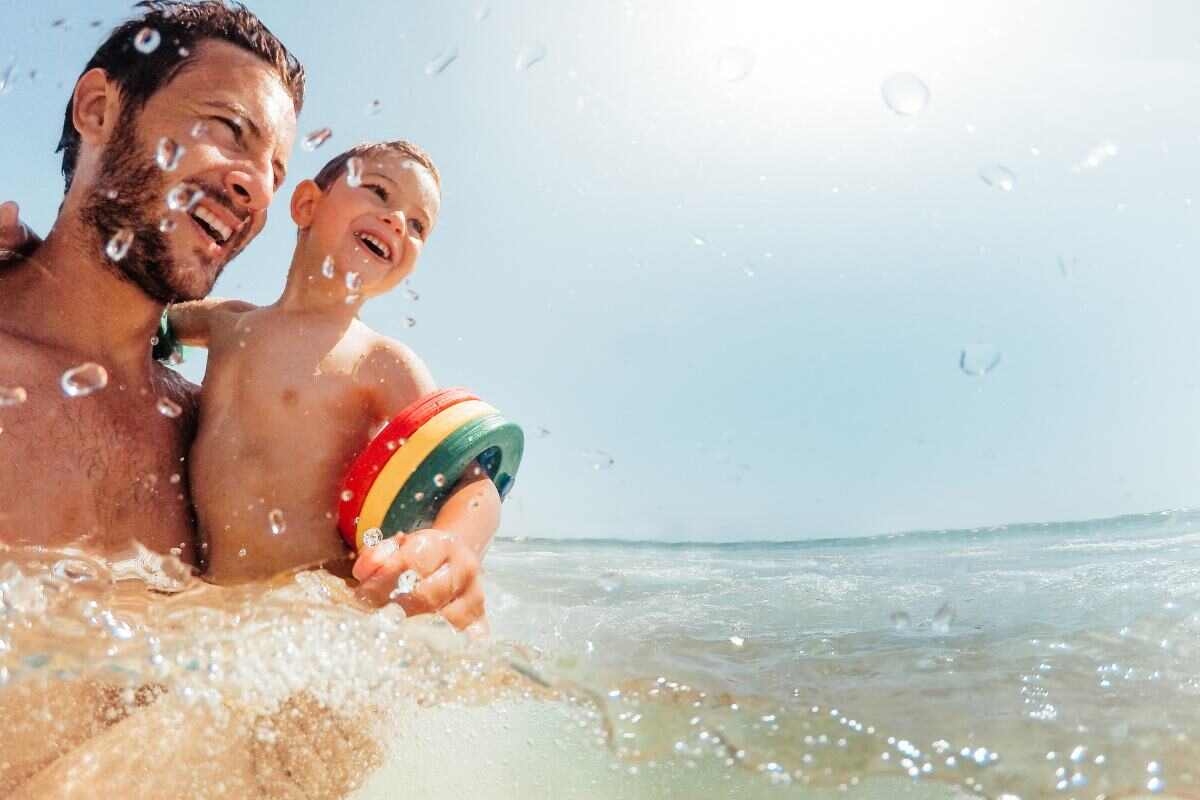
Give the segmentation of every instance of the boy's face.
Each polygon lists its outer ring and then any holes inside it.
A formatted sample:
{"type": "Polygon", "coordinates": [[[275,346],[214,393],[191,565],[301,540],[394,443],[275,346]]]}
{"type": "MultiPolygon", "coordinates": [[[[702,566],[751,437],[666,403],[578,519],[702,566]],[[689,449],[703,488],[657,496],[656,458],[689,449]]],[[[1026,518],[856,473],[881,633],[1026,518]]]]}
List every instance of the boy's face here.
{"type": "Polygon", "coordinates": [[[334,260],[337,273],[350,283],[349,274],[355,272],[362,287],[355,293],[373,297],[392,288],[411,273],[436,220],[440,205],[440,192],[433,176],[427,168],[399,153],[384,153],[362,157],[361,181],[358,186],[351,186],[347,174],[341,175],[323,194],[317,205],[308,229],[309,241],[334,260]]]}

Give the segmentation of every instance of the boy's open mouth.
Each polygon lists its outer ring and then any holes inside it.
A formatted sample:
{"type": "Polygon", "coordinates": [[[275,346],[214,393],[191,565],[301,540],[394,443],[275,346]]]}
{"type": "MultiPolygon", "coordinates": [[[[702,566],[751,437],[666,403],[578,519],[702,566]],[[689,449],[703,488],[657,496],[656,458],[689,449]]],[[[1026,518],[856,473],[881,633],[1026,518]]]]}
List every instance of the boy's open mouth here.
{"type": "Polygon", "coordinates": [[[390,246],[385,242],[369,233],[362,231],[354,233],[355,238],[368,250],[374,255],[384,261],[390,263],[392,254],[390,246]]]}
{"type": "Polygon", "coordinates": [[[223,245],[232,236],[233,230],[219,219],[207,209],[199,205],[188,214],[199,226],[203,231],[219,245],[223,245]]]}

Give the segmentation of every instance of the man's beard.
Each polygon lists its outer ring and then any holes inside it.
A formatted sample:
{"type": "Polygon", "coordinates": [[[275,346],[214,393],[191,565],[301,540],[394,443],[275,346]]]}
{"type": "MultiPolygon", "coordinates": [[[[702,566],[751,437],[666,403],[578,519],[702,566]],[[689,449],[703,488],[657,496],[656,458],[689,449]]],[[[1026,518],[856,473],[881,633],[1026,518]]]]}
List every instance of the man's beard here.
{"type": "Polygon", "coordinates": [[[181,267],[172,255],[167,236],[159,227],[161,219],[186,215],[188,210],[169,211],[164,196],[164,174],[138,136],[135,125],[136,114],[122,113],[112,138],[104,150],[95,184],[81,211],[81,219],[97,233],[102,259],[117,276],[136,285],[149,297],[164,304],[182,300],[196,300],[207,296],[225,264],[219,264],[211,277],[198,287],[195,277],[188,279],[193,270],[181,267]],[[133,237],[124,256],[114,260],[106,251],[108,243],[122,230],[132,231],[133,237]]]}

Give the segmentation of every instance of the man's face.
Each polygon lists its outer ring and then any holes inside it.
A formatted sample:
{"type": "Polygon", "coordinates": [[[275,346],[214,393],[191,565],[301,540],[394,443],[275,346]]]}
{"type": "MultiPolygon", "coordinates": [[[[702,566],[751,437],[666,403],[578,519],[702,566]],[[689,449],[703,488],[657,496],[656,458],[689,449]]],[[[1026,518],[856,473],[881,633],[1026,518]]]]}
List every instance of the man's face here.
{"type": "Polygon", "coordinates": [[[123,257],[113,258],[122,248],[114,247],[104,256],[118,271],[159,302],[196,299],[206,296],[224,267],[264,227],[269,205],[283,179],[297,129],[293,100],[272,68],[253,54],[220,40],[206,40],[197,47],[194,60],[156,92],[132,118],[124,113],[102,155],[97,177],[82,213],[101,238],[102,247],[121,231],[133,231],[133,240],[123,257]]]}

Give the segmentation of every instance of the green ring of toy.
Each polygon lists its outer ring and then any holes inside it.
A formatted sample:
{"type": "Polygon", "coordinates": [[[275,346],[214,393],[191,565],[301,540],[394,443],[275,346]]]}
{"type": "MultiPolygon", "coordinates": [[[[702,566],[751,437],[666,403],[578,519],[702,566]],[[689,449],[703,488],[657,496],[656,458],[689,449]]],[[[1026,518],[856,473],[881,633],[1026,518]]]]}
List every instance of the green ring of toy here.
{"type": "Polygon", "coordinates": [[[384,519],[381,529],[385,537],[426,527],[432,523],[441,505],[471,463],[478,459],[496,486],[503,499],[511,489],[523,454],[524,438],[523,429],[499,415],[493,414],[466,423],[440,443],[414,472],[393,501],[384,519]],[[444,486],[438,487],[434,480],[439,474],[445,477],[444,486]],[[422,493],[422,499],[416,499],[417,493],[422,493]]]}

